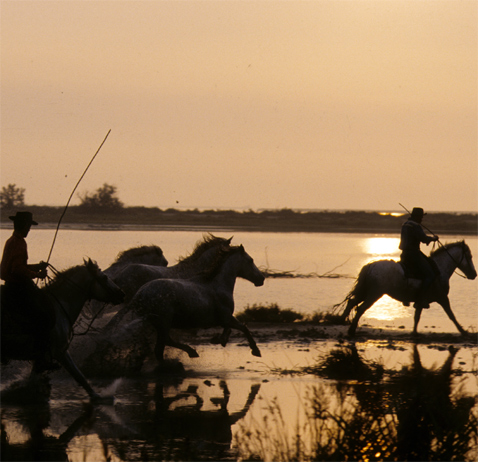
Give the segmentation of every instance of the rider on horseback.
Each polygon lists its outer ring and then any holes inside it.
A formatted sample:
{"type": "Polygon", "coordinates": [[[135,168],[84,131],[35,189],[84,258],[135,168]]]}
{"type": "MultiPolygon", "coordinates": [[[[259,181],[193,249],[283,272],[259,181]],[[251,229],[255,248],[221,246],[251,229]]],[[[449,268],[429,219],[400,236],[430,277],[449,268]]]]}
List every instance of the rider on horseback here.
{"type": "Polygon", "coordinates": [[[32,280],[37,278],[44,279],[47,275],[46,271],[47,263],[43,262],[36,264],[28,264],[28,255],[26,239],[32,225],[39,225],[33,220],[31,212],[17,212],[15,216],[8,217],[13,221],[14,231],[11,237],[6,241],[0,266],[0,278],[5,281],[2,293],[2,303],[16,321],[22,325],[38,334],[38,341],[43,342],[48,332],[54,325],[54,317],[46,304],[42,302],[42,293],[32,280]]]}
{"type": "Polygon", "coordinates": [[[426,245],[439,239],[437,235],[430,236],[425,233],[421,225],[422,219],[425,214],[422,208],[413,208],[411,215],[407,221],[402,225],[401,232],[401,239],[399,247],[402,251],[401,256],[401,261],[406,268],[410,268],[422,280],[422,284],[414,305],[415,308],[430,308],[426,298],[426,292],[435,278],[436,273],[427,256],[420,251],[420,243],[425,243],[426,245]]]}

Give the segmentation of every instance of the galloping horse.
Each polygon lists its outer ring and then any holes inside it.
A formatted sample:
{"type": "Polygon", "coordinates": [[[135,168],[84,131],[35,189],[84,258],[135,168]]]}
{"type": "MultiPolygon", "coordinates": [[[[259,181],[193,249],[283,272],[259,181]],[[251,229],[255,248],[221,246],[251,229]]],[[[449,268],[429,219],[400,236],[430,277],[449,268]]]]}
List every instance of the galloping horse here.
{"type": "MultiPolygon", "coordinates": [[[[404,269],[400,263],[392,260],[380,260],[365,265],[360,272],[353,289],[339,306],[347,304],[341,317],[343,321],[347,319],[353,309],[357,310],[348,332],[349,337],[354,335],[360,318],[376,301],[386,294],[407,306],[416,299],[416,295],[421,284],[420,280],[406,277],[404,269]]],[[[462,335],[468,334],[458,322],[452,312],[448,296],[449,288],[449,280],[457,267],[465,274],[467,278],[472,280],[476,278],[477,273],[473,264],[471,252],[468,245],[463,241],[448,244],[439,248],[430,254],[430,258],[435,263],[439,273],[429,290],[427,296],[427,302],[438,302],[462,335]]],[[[417,328],[423,308],[416,308],[414,319],[413,334],[417,334],[417,328]]]]}
{"type": "Polygon", "coordinates": [[[123,292],[99,268],[96,263],[88,259],[83,265],[79,265],[57,274],[53,281],[41,289],[43,300],[48,303],[55,314],[55,323],[46,339],[45,344],[39,344],[34,334],[21,321],[14,319],[13,309],[2,305],[1,316],[1,347],[2,359],[25,360],[34,361],[32,372],[36,372],[39,361],[51,358],[58,361],[87,392],[92,400],[102,399],[94,392],[84,376],[74,363],[68,351],[69,344],[74,324],[87,300],[94,299],[110,303],[121,303],[124,298],[123,292]]]}
{"type": "Polygon", "coordinates": [[[121,272],[117,274],[113,281],[125,292],[125,304],[108,324],[104,329],[104,333],[116,329],[123,318],[128,313],[129,309],[127,304],[144,284],[156,279],[184,279],[199,275],[215,261],[220,252],[229,249],[232,238],[227,239],[218,237],[208,234],[203,237],[203,240],[198,242],[190,255],[180,259],[178,263],[170,267],[164,266],[154,266],[142,264],[131,264],[123,268],[121,272]]]}
{"type": "Polygon", "coordinates": [[[208,273],[187,280],[183,279],[156,279],[142,286],[130,303],[129,308],[149,321],[157,331],[157,341],[155,349],[155,354],[158,361],[162,362],[165,345],[180,349],[188,353],[189,357],[198,357],[198,353],[193,348],[174,340],[170,336],[170,329],[207,328],[220,325],[226,329],[234,328],[239,330],[246,336],[254,356],[261,356],[259,349],[246,326],[242,324],[233,316],[234,308],[233,294],[236,278],[241,277],[251,282],[256,286],[262,286],[265,278],[241,245],[222,250],[217,261],[211,267],[208,273]]]}
{"type": "Polygon", "coordinates": [[[206,267],[216,258],[218,252],[223,248],[228,248],[232,239],[227,239],[218,237],[208,234],[200,241],[196,245],[193,251],[189,256],[180,259],[176,265],[170,266],[155,266],[139,263],[127,265],[115,276],[114,281],[125,293],[126,301],[130,300],[142,285],[152,280],[162,278],[174,279],[181,278],[187,278],[198,275],[206,267]]]}

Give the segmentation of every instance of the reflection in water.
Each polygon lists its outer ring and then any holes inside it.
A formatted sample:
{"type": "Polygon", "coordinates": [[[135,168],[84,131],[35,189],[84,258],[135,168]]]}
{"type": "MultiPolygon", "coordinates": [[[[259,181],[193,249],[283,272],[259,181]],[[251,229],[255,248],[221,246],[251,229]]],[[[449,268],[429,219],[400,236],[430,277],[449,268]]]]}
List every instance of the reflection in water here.
{"type": "Polygon", "coordinates": [[[374,319],[384,321],[391,321],[408,318],[413,319],[413,311],[404,306],[399,302],[386,295],[385,295],[380,299],[364,313],[363,318],[366,319],[374,319]]]}
{"type": "Polygon", "coordinates": [[[325,383],[311,387],[306,406],[307,419],[305,425],[298,427],[295,438],[289,439],[282,429],[277,433],[270,424],[280,422],[281,411],[279,406],[270,406],[261,428],[251,429],[242,425],[236,439],[241,458],[258,458],[262,460],[405,460],[421,461],[426,460],[475,460],[478,455],[476,443],[478,436],[476,399],[460,390],[460,383],[453,383],[452,364],[458,350],[450,347],[448,357],[441,368],[424,369],[416,344],[413,350],[412,364],[399,371],[385,371],[387,376],[381,377],[382,366],[362,359],[353,344],[345,349],[335,350],[312,370],[308,368],[307,373],[312,372],[335,381],[332,386],[325,383]]]}
{"type": "MultiPolygon", "coordinates": [[[[1,448],[2,460],[23,461],[121,461],[172,460],[234,460],[231,450],[232,426],[245,416],[260,390],[260,384],[253,384],[239,410],[229,411],[231,392],[225,380],[195,380],[172,377],[166,380],[148,381],[128,381],[129,387],[125,398],[119,399],[115,406],[88,406],[76,410],[78,417],[63,430],[61,434],[57,431],[58,417],[52,418],[54,413],[48,402],[5,408],[2,402],[1,448]]],[[[70,423],[74,414],[71,407],[68,411],[70,423]]]]}
{"type": "Polygon", "coordinates": [[[370,255],[383,257],[388,256],[394,256],[398,255],[399,251],[399,238],[389,237],[374,237],[368,238],[363,240],[364,249],[365,253],[370,255]]]}

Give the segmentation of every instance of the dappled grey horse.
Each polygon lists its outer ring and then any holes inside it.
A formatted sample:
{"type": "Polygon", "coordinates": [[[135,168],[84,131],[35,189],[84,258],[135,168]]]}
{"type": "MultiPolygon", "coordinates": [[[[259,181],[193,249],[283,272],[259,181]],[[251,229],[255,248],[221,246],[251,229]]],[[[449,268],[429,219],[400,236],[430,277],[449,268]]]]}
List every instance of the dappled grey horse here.
{"type": "MultiPolygon", "coordinates": [[[[407,306],[415,300],[421,284],[420,279],[407,278],[404,269],[400,263],[392,260],[380,260],[365,265],[361,270],[353,288],[342,303],[336,306],[346,305],[341,317],[344,322],[355,308],[356,312],[348,332],[350,336],[354,335],[360,318],[364,313],[370,307],[385,294],[403,303],[407,306]]],[[[464,241],[460,241],[441,246],[429,256],[438,269],[439,273],[425,296],[428,302],[437,302],[442,306],[449,318],[463,336],[467,333],[458,322],[452,312],[448,296],[449,290],[449,280],[458,267],[470,280],[476,279],[477,273],[473,263],[470,249],[464,241]]],[[[421,316],[422,308],[415,308],[414,324],[413,333],[417,334],[417,327],[421,316]]]]}
{"type": "Polygon", "coordinates": [[[102,333],[107,334],[117,328],[129,310],[127,302],[131,300],[141,286],[155,279],[185,279],[200,275],[209,269],[211,264],[216,260],[221,251],[229,249],[232,238],[227,239],[215,236],[211,234],[203,235],[203,240],[197,242],[191,254],[184,258],[180,258],[178,263],[170,267],[153,266],[142,264],[131,264],[123,268],[117,275],[114,280],[117,285],[125,292],[125,303],[104,329],[102,333]]]}
{"type": "Polygon", "coordinates": [[[241,331],[247,338],[253,355],[260,356],[260,352],[248,329],[234,317],[234,300],[233,293],[237,276],[252,282],[256,286],[262,286],[264,282],[264,277],[242,245],[222,250],[218,258],[203,275],[188,279],[157,279],[146,284],[138,291],[129,304],[128,308],[148,321],[156,330],[157,338],[155,350],[156,358],[162,363],[165,345],[170,346],[186,351],[190,357],[198,357],[198,353],[194,349],[171,338],[170,333],[171,328],[185,329],[192,328],[207,328],[217,326],[221,326],[226,329],[234,328],[241,331]]]}

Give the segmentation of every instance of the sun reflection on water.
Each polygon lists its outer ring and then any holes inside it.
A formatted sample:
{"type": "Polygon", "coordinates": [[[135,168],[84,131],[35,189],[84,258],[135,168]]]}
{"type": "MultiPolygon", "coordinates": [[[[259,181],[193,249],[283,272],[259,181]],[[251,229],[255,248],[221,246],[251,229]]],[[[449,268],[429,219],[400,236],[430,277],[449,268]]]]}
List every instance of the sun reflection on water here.
{"type": "Polygon", "coordinates": [[[399,252],[399,238],[393,237],[373,237],[371,238],[364,239],[364,251],[369,254],[375,256],[398,256],[399,252]]]}
{"type": "Polygon", "coordinates": [[[392,321],[398,319],[408,318],[412,316],[413,313],[399,302],[385,295],[364,313],[363,318],[369,318],[374,319],[382,321],[392,321]]]}

